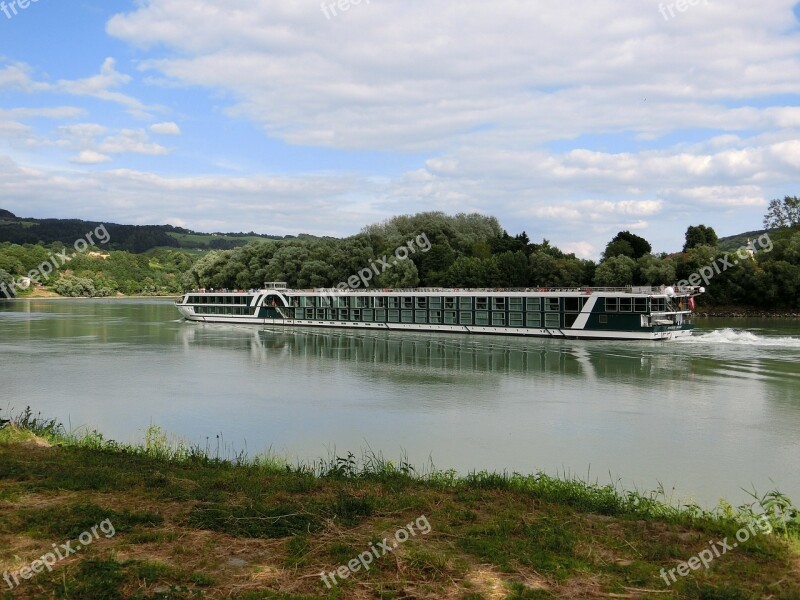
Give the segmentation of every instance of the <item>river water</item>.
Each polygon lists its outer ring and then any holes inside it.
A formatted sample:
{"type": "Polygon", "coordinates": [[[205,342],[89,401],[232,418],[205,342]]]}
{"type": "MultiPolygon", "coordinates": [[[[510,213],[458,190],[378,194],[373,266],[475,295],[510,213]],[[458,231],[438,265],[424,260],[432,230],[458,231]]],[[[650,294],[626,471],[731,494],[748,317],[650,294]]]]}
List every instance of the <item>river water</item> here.
{"type": "Polygon", "coordinates": [[[213,451],[258,453],[268,451],[296,462],[371,450],[397,462],[404,459],[419,468],[499,471],[569,475],[647,492],[661,486],[675,499],[714,506],[721,497],[735,504],[749,500],[743,488],[763,493],[777,488],[800,502],[800,321],[701,319],[695,336],[684,342],[611,342],[350,331],[266,328],[182,323],[172,303],[162,300],[32,300],[0,303],[0,416],[27,406],[74,429],[84,425],[120,442],[140,441],[150,423],[213,451]]]}

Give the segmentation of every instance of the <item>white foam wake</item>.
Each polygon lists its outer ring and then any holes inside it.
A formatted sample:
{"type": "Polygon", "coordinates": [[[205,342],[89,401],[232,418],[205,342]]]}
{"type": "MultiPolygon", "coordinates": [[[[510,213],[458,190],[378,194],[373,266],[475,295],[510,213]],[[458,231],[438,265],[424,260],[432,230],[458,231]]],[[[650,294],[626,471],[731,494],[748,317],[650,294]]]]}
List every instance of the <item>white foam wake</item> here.
{"type": "Polygon", "coordinates": [[[729,328],[703,333],[698,333],[696,329],[693,336],[689,338],[683,338],[678,341],[683,343],[706,344],[720,344],[754,346],[764,346],[800,348],[800,338],[783,336],[761,336],[745,330],[738,330],[729,328]]]}

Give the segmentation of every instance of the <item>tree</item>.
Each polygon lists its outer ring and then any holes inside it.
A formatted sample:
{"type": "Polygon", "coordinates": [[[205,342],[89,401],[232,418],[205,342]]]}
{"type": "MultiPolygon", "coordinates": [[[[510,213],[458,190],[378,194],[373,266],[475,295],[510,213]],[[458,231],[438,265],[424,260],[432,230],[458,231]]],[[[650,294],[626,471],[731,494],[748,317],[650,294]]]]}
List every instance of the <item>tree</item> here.
{"type": "Polygon", "coordinates": [[[697,246],[705,245],[715,247],[718,245],[718,237],[713,228],[702,225],[697,226],[689,226],[685,235],[685,243],[682,251],[685,252],[697,246]]]}
{"type": "Polygon", "coordinates": [[[12,290],[11,286],[14,282],[14,278],[11,274],[4,270],[0,269],[0,299],[13,297],[14,294],[12,290]]]}
{"type": "Polygon", "coordinates": [[[640,258],[637,262],[638,282],[644,285],[663,285],[670,284],[676,281],[676,265],[672,260],[660,258],[651,254],[649,254],[640,258]]]}
{"type": "Polygon", "coordinates": [[[800,198],[796,196],[794,197],[786,196],[783,200],[777,199],[772,200],[769,204],[768,211],[764,218],[764,226],[771,229],[773,228],[792,227],[800,225],[800,198]]]}
{"type": "Polygon", "coordinates": [[[392,259],[392,266],[380,274],[376,279],[376,286],[378,287],[399,289],[416,287],[419,283],[419,275],[416,265],[410,260],[398,260],[395,264],[392,259]]]}
{"type": "Polygon", "coordinates": [[[604,258],[609,258],[620,255],[627,256],[635,260],[651,252],[652,246],[647,240],[628,231],[621,231],[608,244],[604,253],[604,258]]]}
{"type": "Polygon", "coordinates": [[[444,285],[452,287],[464,288],[465,287],[481,287],[485,285],[485,268],[482,260],[474,257],[460,257],[453,263],[447,271],[444,277],[444,285]]]}
{"type": "Polygon", "coordinates": [[[514,252],[505,252],[494,256],[488,261],[487,270],[487,284],[492,287],[523,287],[526,285],[528,276],[528,258],[522,250],[514,252]]]}
{"type": "Polygon", "coordinates": [[[631,285],[633,281],[634,269],[636,265],[635,261],[630,257],[619,255],[604,260],[597,268],[595,275],[595,284],[599,286],[620,287],[631,285]]]}
{"type": "Polygon", "coordinates": [[[548,253],[543,251],[539,251],[532,254],[529,259],[529,281],[532,286],[543,286],[547,287],[555,285],[558,278],[558,268],[557,259],[548,253]]]}
{"type": "Polygon", "coordinates": [[[106,294],[99,294],[93,281],[88,278],[82,278],[71,276],[65,276],[58,280],[53,288],[55,292],[62,296],[73,297],[93,297],[106,294]]]}

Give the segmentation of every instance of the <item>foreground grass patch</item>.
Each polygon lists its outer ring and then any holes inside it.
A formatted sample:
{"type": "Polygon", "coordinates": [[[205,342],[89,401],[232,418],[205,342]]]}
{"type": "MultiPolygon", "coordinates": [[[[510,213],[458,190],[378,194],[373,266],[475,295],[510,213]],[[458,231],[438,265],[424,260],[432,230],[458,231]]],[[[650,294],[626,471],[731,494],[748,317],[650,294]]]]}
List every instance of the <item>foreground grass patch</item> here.
{"type": "Polygon", "coordinates": [[[604,486],[546,477],[478,473],[459,479],[452,473],[415,474],[407,465],[396,466],[376,457],[357,462],[352,455],[302,468],[267,459],[253,461],[213,459],[196,449],[176,448],[156,432],[143,447],[120,447],[96,435],[68,436],[53,423],[29,421],[0,430],[0,573],[19,573],[56,544],[72,539],[104,520],[114,524],[114,536],[99,536],[87,547],[10,588],[0,580],[1,598],[250,598],[254,599],[439,598],[469,599],[620,598],[753,599],[800,600],[800,531],[792,504],[776,493],[750,508],[706,510],[662,504],[655,495],[632,494],[604,486]],[[773,534],[760,534],[668,586],[660,576],[708,548],[709,540],[733,539],[745,520],[755,518],[758,506],[770,508],[775,527],[773,534]],[[422,515],[431,529],[406,534],[422,515]],[[338,572],[336,584],[328,588],[319,575],[338,572]]]}

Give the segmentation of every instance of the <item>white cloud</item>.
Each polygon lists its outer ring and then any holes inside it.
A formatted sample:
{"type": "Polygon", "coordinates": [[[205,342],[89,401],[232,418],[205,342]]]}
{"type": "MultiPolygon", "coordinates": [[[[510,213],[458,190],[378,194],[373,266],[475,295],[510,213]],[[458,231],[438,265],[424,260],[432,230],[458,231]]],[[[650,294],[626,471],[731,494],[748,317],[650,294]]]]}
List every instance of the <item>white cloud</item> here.
{"type": "Polygon", "coordinates": [[[164,122],[150,125],[149,129],[153,133],[161,135],[180,135],[181,133],[179,126],[173,122],[164,122]]]}
{"type": "Polygon", "coordinates": [[[128,109],[134,115],[146,117],[151,109],[135,98],[113,90],[130,83],[131,77],[116,70],[116,60],[108,56],[104,61],[99,74],[84,79],[72,80],[60,80],[50,88],[54,91],[58,91],[77,96],[87,96],[120,104],[128,109]]]}
{"type": "Polygon", "coordinates": [[[544,6],[511,0],[479,1],[434,0],[425,4],[424,14],[400,1],[386,0],[356,7],[328,21],[315,3],[255,2],[242,11],[212,0],[154,0],[109,20],[107,33],[143,48],[164,45],[174,54],[144,62],[143,67],[179,84],[223,91],[231,98],[230,114],[253,119],[272,135],[294,143],[361,149],[437,148],[487,125],[496,145],[532,143],[593,133],[629,131],[650,139],[675,130],[697,127],[742,130],[758,126],[787,126],[798,119],[794,110],[725,105],[727,100],[800,93],[800,38],[786,34],[794,0],[771,0],[755,8],[745,0],[700,6],[666,23],[654,3],[620,4],[611,0],[584,0],[544,6]]]}
{"type": "Polygon", "coordinates": [[[91,165],[104,163],[112,160],[109,156],[90,150],[81,151],[78,156],[72,158],[70,162],[77,164],[91,165]]]}
{"type": "Polygon", "coordinates": [[[54,83],[35,80],[28,65],[19,62],[7,64],[0,69],[0,90],[4,89],[21,91],[27,93],[45,92],[66,94],[78,97],[90,97],[119,104],[126,108],[130,114],[140,118],[146,118],[158,107],[150,107],[133,97],[114,90],[130,83],[133,78],[116,70],[116,62],[114,58],[108,57],[104,61],[97,75],[75,80],[62,79],[54,83]]]}
{"type": "Polygon", "coordinates": [[[564,252],[575,254],[578,258],[589,259],[595,258],[599,253],[592,244],[586,241],[582,241],[578,242],[563,244],[561,248],[564,252]]]}
{"type": "Polygon", "coordinates": [[[101,151],[114,154],[129,153],[156,155],[163,155],[169,153],[168,149],[156,143],[150,143],[146,131],[139,129],[124,129],[117,134],[106,138],[98,145],[101,151]]]}

